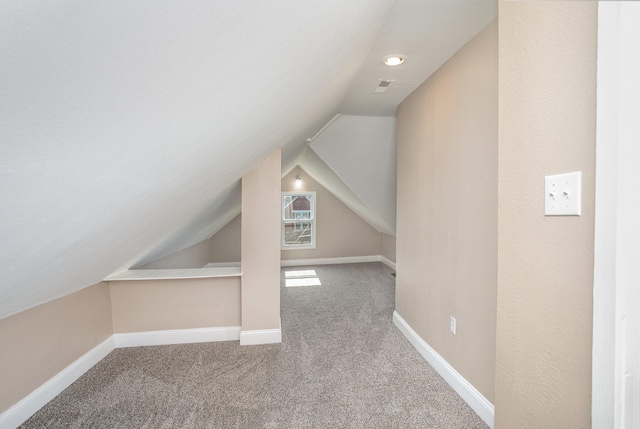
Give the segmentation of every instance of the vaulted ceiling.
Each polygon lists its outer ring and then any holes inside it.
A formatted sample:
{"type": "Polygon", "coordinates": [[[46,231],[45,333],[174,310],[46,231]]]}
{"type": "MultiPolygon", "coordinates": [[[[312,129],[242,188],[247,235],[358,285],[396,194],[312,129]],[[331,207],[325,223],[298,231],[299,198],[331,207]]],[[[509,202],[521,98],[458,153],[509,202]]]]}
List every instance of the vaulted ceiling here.
{"type": "MultiPolygon", "coordinates": [[[[4,1],[0,18],[0,263],[0,318],[97,283],[111,273],[168,254],[208,237],[230,219],[239,207],[239,178],[279,147],[283,147],[285,165],[301,158],[310,138],[338,114],[394,117],[396,105],[497,15],[495,0],[326,0],[315,2],[280,0],[261,2],[210,0],[163,1],[153,0],[89,2],[80,0],[24,1],[4,1]],[[408,55],[406,63],[392,70],[380,64],[382,56],[395,53],[408,55]],[[372,94],[380,79],[393,81],[386,94],[372,94]]],[[[389,209],[370,207],[373,213],[389,209]]]]}

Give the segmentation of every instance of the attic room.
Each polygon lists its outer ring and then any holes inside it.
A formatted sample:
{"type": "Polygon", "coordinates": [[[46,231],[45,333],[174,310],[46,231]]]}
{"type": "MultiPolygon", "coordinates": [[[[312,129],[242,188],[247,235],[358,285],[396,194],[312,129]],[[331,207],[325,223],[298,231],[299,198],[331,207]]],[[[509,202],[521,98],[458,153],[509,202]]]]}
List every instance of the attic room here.
{"type": "MultiPolygon", "coordinates": [[[[208,363],[204,378],[229,377],[242,388],[264,387],[265,396],[215,391],[214,406],[199,417],[174,415],[163,423],[171,427],[349,427],[632,428],[640,425],[638,280],[640,197],[638,135],[640,55],[640,6],[635,2],[468,0],[331,0],[315,3],[278,0],[263,4],[196,0],[178,3],[148,1],[91,3],[74,1],[8,1],[0,14],[0,196],[0,427],[70,427],[56,404],[98,368],[117,369],[112,359],[132,353],[162,380],[178,377],[177,358],[208,363]],[[578,214],[548,216],[545,177],[580,172],[578,214]],[[288,246],[284,195],[312,195],[314,211],[303,207],[308,242],[288,246]],[[322,286],[286,290],[287,270],[315,274],[322,286]],[[363,292],[365,299],[339,294],[325,312],[325,294],[338,276],[353,280],[337,293],[363,292]],[[311,361],[334,377],[300,384],[297,371],[311,361]],[[279,378],[254,362],[285,368],[279,378]],[[292,320],[314,333],[313,338],[293,330],[292,320]],[[378,413],[366,407],[377,400],[390,408],[378,413]],[[235,410],[232,417],[215,414],[218,405],[235,410]],[[173,350],[171,359],[157,359],[158,350],[173,350]]],[[[88,420],[74,420],[83,427],[154,426],[125,412],[104,415],[89,407],[100,391],[86,400],[88,420]]],[[[158,392],[122,377],[111,383],[132,396],[126,410],[135,411],[138,399],[158,392]]],[[[176,388],[173,409],[191,409],[187,399],[205,390],[197,383],[176,388]]]]}

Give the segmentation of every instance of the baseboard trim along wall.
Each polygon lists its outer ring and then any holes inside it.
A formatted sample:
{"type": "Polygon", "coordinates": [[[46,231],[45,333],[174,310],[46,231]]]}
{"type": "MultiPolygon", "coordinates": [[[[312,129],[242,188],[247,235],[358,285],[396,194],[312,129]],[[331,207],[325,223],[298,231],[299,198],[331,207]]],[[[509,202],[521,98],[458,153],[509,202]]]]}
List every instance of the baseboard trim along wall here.
{"type": "Polygon", "coordinates": [[[494,405],[489,401],[472,385],[463,377],[444,359],[420,337],[396,311],[393,312],[393,322],[409,341],[423,357],[467,403],[482,419],[490,428],[494,428],[494,405]]]}
{"type": "MultiPolygon", "coordinates": [[[[348,257],[327,258],[305,259],[285,260],[281,260],[281,267],[290,266],[322,265],[356,263],[371,262],[381,262],[393,269],[396,270],[396,263],[385,257],[380,255],[372,255],[368,256],[348,257]]],[[[241,262],[221,262],[219,263],[209,263],[203,268],[222,267],[236,267],[241,266],[241,262]]]]}
{"type": "Polygon", "coordinates": [[[357,263],[376,262],[382,262],[395,270],[395,263],[380,255],[371,255],[367,256],[346,257],[328,258],[304,259],[281,260],[281,267],[295,266],[324,265],[357,263]]]}
{"type": "MultiPolygon", "coordinates": [[[[15,429],[105,357],[116,348],[161,345],[227,341],[236,341],[241,340],[241,326],[232,326],[230,327],[204,328],[124,333],[113,334],[103,342],[86,353],[9,409],[0,415],[0,429],[15,429]]],[[[261,337],[260,332],[278,331],[278,341],[252,342],[246,344],[261,344],[269,342],[281,342],[280,329],[264,331],[245,331],[249,333],[259,333],[248,337],[254,341],[261,339],[273,339],[274,336],[265,335],[261,337]]]]}
{"type": "Polygon", "coordinates": [[[380,262],[384,263],[386,265],[391,268],[395,271],[396,269],[396,263],[387,258],[383,256],[380,256],[380,262]]]}
{"type": "Polygon", "coordinates": [[[236,341],[240,339],[241,326],[233,326],[231,327],[203,328],[169,330],[127,333],[120,333],[114,334],[116,348],[146,346],[209,342],[230,341],[236,341]]]}
{"type": "Polygon", "coordinates": [[[240,345],[256,345],[265,344],[282,343],[282,337],[281,330],[279,327],[278,329],[256,330],[246,330],[240,332],[240,345]]]}
{"type": "Polygon", "coordinates": [[[90,350],[9,409],[0,415],[0,429],[13,429],[19,426],[60,393],[115,349],[115,340],[113,334],[100,344],[90,350]]]}
{"type": "MultiPolygon", "coordinates": [[[[284,259],[280,261],[280,267],[296,267],[306,265],[320,265],[343,264],[356,264],[360,262],[381,262],[394,270],[396,269],[396,263],[392,261],[392,260],[381,255],[372,255],[368,256],[350,256],[342,258],[327,258],[305,259],[284,259]]],[[[211,262],[204,266],[204,268],[235,267],[241,266],[240,262],[211,262]]]]}

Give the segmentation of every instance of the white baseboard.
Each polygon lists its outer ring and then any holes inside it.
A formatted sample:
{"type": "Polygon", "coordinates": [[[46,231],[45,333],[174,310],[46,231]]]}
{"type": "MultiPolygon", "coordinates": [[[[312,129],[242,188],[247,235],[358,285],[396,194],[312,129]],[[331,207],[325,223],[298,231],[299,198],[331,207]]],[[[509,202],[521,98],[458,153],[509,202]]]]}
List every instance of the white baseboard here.
{"type": "MultiPolygon", "coordinates": [[[[9,409],[0,415],[0,429],[14,429],[20,425],[116,348],[159,345],[224,341],[238,341],[242,342],[240,325],[230,327],[185,329],[114,334],[97,346],[93,348],[9,409]]],[[[281,342],[281,329],[259,331],[244,331],[245,344],[261,344],[281,342]]]]}
{"type": "Polygon", "coordinates": [[[240,332],[240,345],[254,345],[265,344],[282,343],[282,337],[281,330],[279,327],[278,329],[256,330],[245,330],[240,332]]]}
{"type": "Polygon", "coordinates": [[[233,326],[231,327],[203,328],[169,330],[126,333],[120,333],[114,334],[115,340],[116,348],[129,347],[163,345],[227,341],[236,341],[240,339],[241,326],[233,326]]]}
{"type": "Polygon", "coordinates": [[[463,377],[416,333],[398,313],[394,311],[393,316],[393,322],[423,357],[467,403],[491,429],[494,427],[494,405],[489,401],[472,385],[463,377]]]}
{"type": "Polygon", "coordinates": [[[285,260],[281,260],[281,267],[292,266],[322,265],[355,263],[374,262],[381,262],[381,255],[371,255],[369,256],[346,257],[328,258],[305,259],[285,260]]]}
{"type": "Polygon", "coordinates": [[[5,412],[0,415],[0,429],[16,428],[29,418],[47,403],[59,394],[106,356],[115,349],[115,341],[113,336],[110,337],[86,353],[24,398],[5,412]]]}
{"type": "Polygon", "coordinates": [[[396,269],[396,263],[387,258],[383,256],[380,256],[380,262],[384,263],[386,265],[391,268],[395,271],[396,269]]]}

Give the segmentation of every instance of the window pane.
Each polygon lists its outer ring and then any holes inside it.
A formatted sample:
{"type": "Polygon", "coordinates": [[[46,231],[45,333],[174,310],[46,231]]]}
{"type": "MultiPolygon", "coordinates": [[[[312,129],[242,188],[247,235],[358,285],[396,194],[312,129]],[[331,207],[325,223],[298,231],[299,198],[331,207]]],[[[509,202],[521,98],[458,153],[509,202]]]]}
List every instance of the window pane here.
{"type": "Polygon", "coordinates": [[[313,227],[312,222],[303,220],[301,221],[284,222],[285,245],[310,245],[312,242],[312,229],[313,227]]]}
{"type": "Polygon", "coordinates": [[[283,220],[312,219],[312,195],[285,195],[283,198],[283,220]]]}
{"type": "Polygon", "coordinates": [[[306,247],[315,248],[315,192],[301,193],[282,193],[283,244],[283,248],[306,247]]]}

